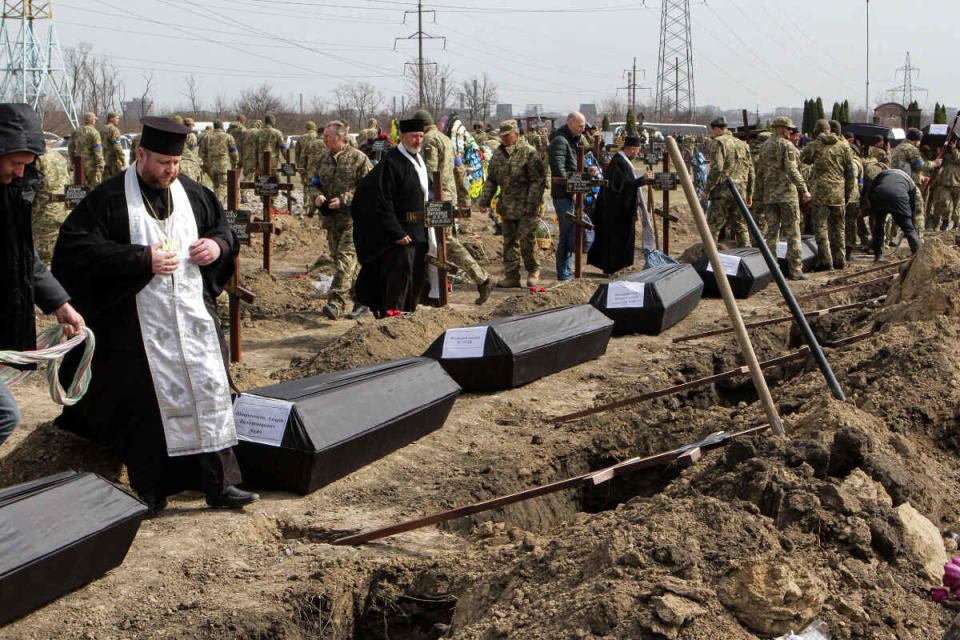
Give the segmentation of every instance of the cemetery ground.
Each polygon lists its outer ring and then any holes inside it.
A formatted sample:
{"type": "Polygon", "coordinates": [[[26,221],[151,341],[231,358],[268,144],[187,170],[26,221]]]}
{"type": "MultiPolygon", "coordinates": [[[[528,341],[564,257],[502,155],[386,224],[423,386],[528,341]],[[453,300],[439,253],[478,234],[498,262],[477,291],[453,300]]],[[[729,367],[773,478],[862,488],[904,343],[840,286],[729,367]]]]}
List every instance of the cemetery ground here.
{"type": "MultiPolygon", "coordinates": [[[[837,639],[940,639],[955,612],[931,601],[925,590],[939,584],[943,563],[957,546],[940,532],[960,530],[957,455],[960,450],[960,251],[951,232],[929,243],[902,278],[805,302],[807,311],[888,294],[886,303],[818,318],[811,323],[820,338],[833,341],[877,327],[876,334],[826,353],[850,401],[831,400],[820,372],[808,358],[765,370],[789,438],[778,441],[767,434],[733,441],[688,467],[668,465],[640,471],[591,490],[565,491],[355,547],[331,545],[337,537],[509,493],[688,444],[718,430],[737,431],[765,422],[748,375],[555,426],[548,418],[736,368],[742,364],[733,333],[673,344],[672,338],[729,325],[720,299],[704,299],[689,317],[659,336],[614,336],[605,356],[507,392],[461,394],[443,428],[307,496],[270,491],[243,512],[208,510],[199,492],[176,496],[162,515],[144,522],[124,563],[109,574],[1,629],[0,638],[418,639],[435,638],[658,638],[696,640],[771,638],[820,617],[837,639]]],[[[421,353],[443,330],[490,318],[588,301],[601,277],[588,266],[584,280],[554,287],[552,251],[541,251],[546,293],[500,289],[480,308],[473,284],[456,285],[448,307],[395,318],[330,321],[319,314],[323,299],[307,278],[294,277],[327,248],[316,219],[278,217],[285,231],[274,239],[273,276],[260,271],[260,237],[242,252],[243,285],[258,295],[243,311],[243,363],[231,368],[236,385],[244,389],[421,353]]],[[[0,487],[68,469],[92,470],[126,487],[126,474],[109,453],[50,426],[57,411],[47,395],[44,376],[36,375],[15,390],[26,420],[0,451],[0,487]]],[[[463,233],[492,274],[501,274],[499,242],[488,219],[475,212],[463,233]]],[[[801,340],[789,323],[750,330],[761,361],[798,349],[801,340]]],[[[739,304],[747,322],[785,314],[778,291],[772,286],[739,304]]],[[[689,210],[674,204],[673,256],[696,242],[689,210]]],[[[819,291],[832,274],[819,273],[793,288],[799,293],[819,291]]]]}

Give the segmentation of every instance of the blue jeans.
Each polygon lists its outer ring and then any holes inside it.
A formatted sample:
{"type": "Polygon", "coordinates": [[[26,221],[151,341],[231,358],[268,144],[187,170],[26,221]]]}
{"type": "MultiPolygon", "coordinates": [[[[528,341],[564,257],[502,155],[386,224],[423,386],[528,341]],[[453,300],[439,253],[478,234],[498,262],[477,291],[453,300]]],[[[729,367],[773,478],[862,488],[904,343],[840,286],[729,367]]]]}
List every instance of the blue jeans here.
{"type": "Polygon", "coordinates": [[[21,415],[11,391],[0,381],[0,444],[2,444],[13,431],[21,420],[21,415]]]}
{"type": "Polygon", "coordinates": [[[559,226],[556,254],[556,268],[558,280],[570,280],[573,276],[573,262],[575,247],[571,246],[568,238],[572,235],[570,231],[574,223],[566,219],[566,213],[573,213],[574,203],[573,198],[556,198],[552,199],[559,226]]]}

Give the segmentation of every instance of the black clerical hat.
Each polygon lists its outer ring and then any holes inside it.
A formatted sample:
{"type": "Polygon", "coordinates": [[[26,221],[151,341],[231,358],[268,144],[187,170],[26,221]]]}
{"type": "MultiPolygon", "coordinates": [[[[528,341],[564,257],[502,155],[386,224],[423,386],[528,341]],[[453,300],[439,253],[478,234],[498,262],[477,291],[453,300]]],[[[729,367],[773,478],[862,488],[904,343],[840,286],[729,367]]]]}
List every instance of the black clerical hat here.
{"type": "Polygon", "coordinates": [[[636,136],[627,136],[623,142],[623,147],[641,147],[642,143],[640,138],[636,136]]]}
{"type": "Polygon", "coordinates": [[[191,131],[189,127],[178,123],[171,119],[153,116],[148,116],[141,119],[143,126],[140,147],[163,155],[174,156],[181,156],[186,138],[191,131]]]}
{"type": "Polygon", "coordinates": [[[425,122],[423,120],[415,118],[400,120],[398,124],[401,133],[418,132],[423,132],[426,126],[425,122]]]}

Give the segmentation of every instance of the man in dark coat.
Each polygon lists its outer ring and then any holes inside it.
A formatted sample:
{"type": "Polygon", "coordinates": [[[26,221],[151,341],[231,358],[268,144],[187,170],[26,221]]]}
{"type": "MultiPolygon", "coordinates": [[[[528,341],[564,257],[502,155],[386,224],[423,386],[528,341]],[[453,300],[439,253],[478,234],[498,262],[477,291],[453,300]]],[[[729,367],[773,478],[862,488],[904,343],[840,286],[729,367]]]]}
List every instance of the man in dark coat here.
{"type": "Polygon", "coordinates": [[[632,162],[639,152],[641,145],[640,138],[629,135],[624,141],[622,149],[613,156],[607,168],[605,177],[609,184],[601,188],[592,217],[595,228],[595,238],[588,254],[588,263],[599,268],[608,275],[633,264],[635,252],[635,228],[638,212],[638,188],[653,181],[653,174],[649,171],[644,176],[638,176],[632,162]]]}
{"type": "Polygon", "coordinates": [[[357,183],[351,210],[354,227],[354,242],[361,267],[356,284],[357,302],[370,308],[378,319],[384,317],[388,311],[413,311],[424,294],[426,279],[425,259],[428,248],[427,231],[423,223],[408,219],[408,213],[423,212],[429,188],[426,166],[421,154],[425,123],[416,119],[400,120],[400,144],[388,151],[374,168],[357,183]]]}
{"type": "MultiPolygon", "coordinates": [[[[187,489],[204,490],[209,506],[239,508],[259,498],[234,486],[242,479],[232,447],[238,442],[227,378],[224,341],[215,317],[215,298],[232,274],[239,245],[213,192],[184,176],[178,176],[180,159],[189,129],[169,119],[145,117],[136,163],[93,190],[64,221],[54,252],[52,269],[87,317],[99,340],[92,364],[93,376],[88,392],[76,406],[66,407],[56,424],[114,449],[127,466],[131,485],[154,512],[165,507],[168,495],[187,489]]],[[[70,375],[71,362],[65,361],[63,375],[70,375]]]]}
{"type": "MultiPolygon", "coordinates": [[[[65,333],[71,338],[83,326],[84,320],[71,306],[67,293],[48,270],[34,248],[32,232],[32,213],[33,201],[41,185],[43,177],[34,164],[35,157],[46,151],[40,119],[29,105],[20,103],[1,103],[0,108],[0,230],[0,327],[0,350],[27,351],[37,348],[34,314],[35,303],[46,313],[53,313],[59,323],[68,324],[65,333]]],[[[0,443],[4,442],[20,421],[21,415],[11,392],[0,381],[0,443]]]]}
{"type": "Polygon", "coordinates": [[[861,206],[869,204],[871,215],[875,262],[880,262],[883,250],[884,226],[887,214],[891,215],[894,222],[899,226],[907,240],[912,254],[916,253],[923,244],[914,225],[915,213],[922,211],[923,199],[911,176],[900,169],[886,169],[872,178],[866,176],[861,197],[861,206]]]}

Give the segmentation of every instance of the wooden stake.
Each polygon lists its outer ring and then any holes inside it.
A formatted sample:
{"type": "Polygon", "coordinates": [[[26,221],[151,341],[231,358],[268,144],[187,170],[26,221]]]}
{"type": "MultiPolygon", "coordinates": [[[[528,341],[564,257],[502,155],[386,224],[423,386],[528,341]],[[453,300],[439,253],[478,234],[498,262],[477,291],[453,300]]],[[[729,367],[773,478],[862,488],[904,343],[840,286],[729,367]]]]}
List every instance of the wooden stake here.
{"type": "Polygon", "coordinates": [[[776,408],[774,404],[745,326],[728,281],[715,243],[699,201],[692,179],[687,171],[679,148],[674,138],[670,135],[667,139],[667,148],[676,169],[694,219],[701,237],[704,249],[713,267],[715,278],[732,324],[735,330],[742,354],[750,370],[760,400],[774,433],[778,436],[784,436],[784,431],[776,408]]]}

